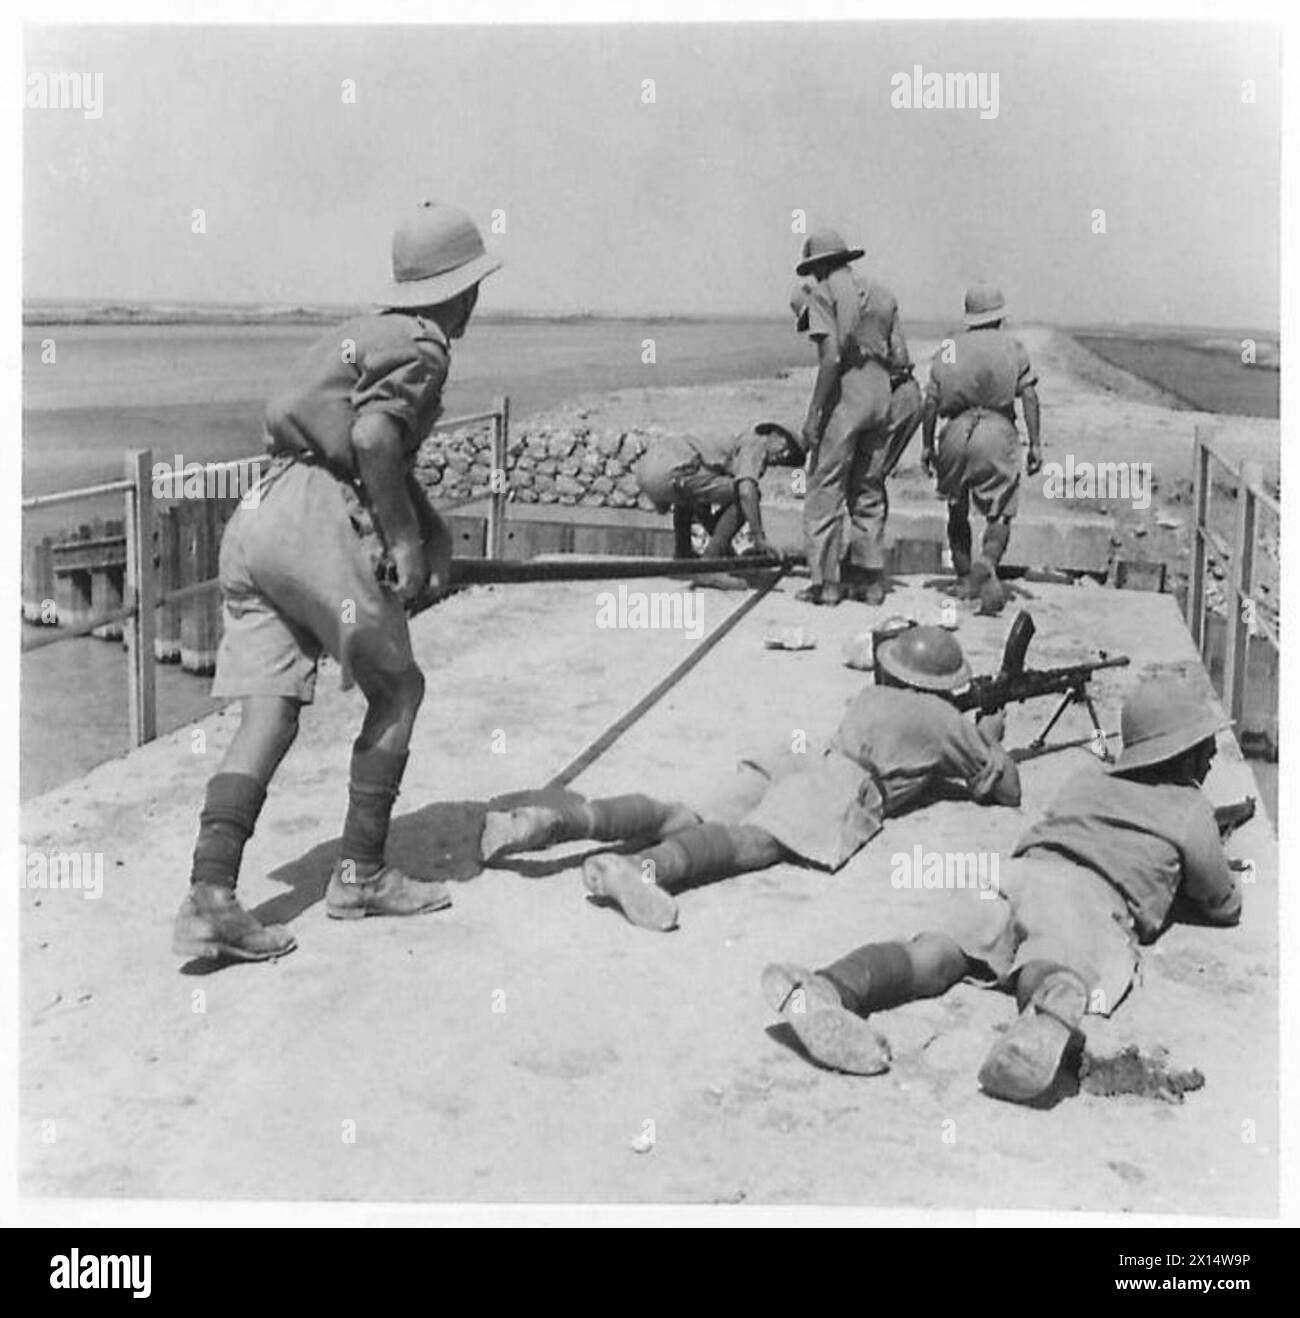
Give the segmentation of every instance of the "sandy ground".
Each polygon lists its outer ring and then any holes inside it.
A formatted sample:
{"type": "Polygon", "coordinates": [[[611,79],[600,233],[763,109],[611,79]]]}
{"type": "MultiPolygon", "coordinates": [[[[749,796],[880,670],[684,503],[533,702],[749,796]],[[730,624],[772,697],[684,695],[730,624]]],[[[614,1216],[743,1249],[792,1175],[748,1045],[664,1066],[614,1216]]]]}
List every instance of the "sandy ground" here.
{"type": "MultiPolygon", "coordinates": [[[[990,1042],[1013,1018],[1009,999],[971,986],[880,1018],[897,1055],[890,1075],[856,1080],[813,1068],[761,1000],[758,973],[774,957],[821,964],[858,943],[925,927],[933,903],[961,896],[892,889],[892,856],[912,849],[1005,851],[1087,753],[1074,749],[1027,764],[1019,811],[936,803],[895,821],[837,876],[783,866],[684,895],[679,932],[647,934],[585,898],[574,847],[480,872],[475,847],[486,801],[541,785],[690,650],[681,632],[597,629],[597,584],[470,590],[415,623],[416,651],[431,680],[394,831],[392,857],[415,871],[453,879],[454,908],[410,921],[328,922],[321,898],[345,802],[347,752],[362,706],[328,668],[246,856],[243,896],[264,918],[290,921],[301,946],[275,966],[181,967],[169,953],[171,919],[183,893],[202,790],[235,726],[226,710],[26,804],[22,838],[34,849],[103,853],[104,895],[91,901],[76,891],[21,891],[21,1171],[26,1194],[88,1197],[835,1203],[952,1207],[1019,1207],[1272,1215],[1277,1197],[1276,841],[1264,818],[1235,836],[1229,850],[1256,863],[1243,923],[1234,931],[1177,927],[1145,954],[1142,984],[1111,1022],[1090,1021],[1089,1048],[1105,1054],[1133,1041],[1204,1072],[1206,1086],[1179,1106],[1133,1097],[1068,1096],[1044,1109],[1016,1109],[981,1097],[973,1077],[990,1042]]],[[[589,796],[636,790],[701,802],[727,777],[737,757],[800,729],[828,733],[863,676],[840,665],[841,644],[880,616],[858,604],[809,615],[786,582],[576,783],[589,796]],[[797,654],[762,649],[771,627],[811,625],[819,647],[797,654]]],[[[1024,332],[1042,375],[1047,459],[1152,461],[1165,499],[1190,473],[1193,425],[1212,423],[1231,452],[1276,465],[1278,423],[1170,411],[1162,396],[1047,330],[1024,332]]],[[[1078,586],[1021,585],[1039,626],[1030,661],[1062,663],[1099,645],[1132,655],[1133,667],[1097,680],[1104,724],[1116,727],[1121,696],[1144,672],[1200,671],[1172,598],[1078,586]]],[[[637,390],[575,402],[593,424],[732,429],[766,416],[799,421],[812,373],[692,389],[637,390]]],[[[1008,622],[963,614],[960,636],[977,670],[994,668],[1008,622]]],[[[1248,767],[1227,739],[1207,789],[1217,803],[1254,791],[1248,767]]],[[[942,596],[910,578],[885,607],[933,620],[942,596]]],[[[913,447],[895,481],[895,501],[933,505],[913,447]]],[[[1012,710],[1008,741],[1024,743],[1052,709],[1045,700],[1012,710]]],[[[1148,527],[1143,557],[1177,553],[1184,531],[1148,527]]],[[[703,592],[703,625],[711,629],[742,597],[703,592]]],[[[1067,511],[1030,490],[1026,510],[1067,511]]],[[[1086,730],[1076,711],[1061,735],[1086,730]]]]}
{"type": "MultiPolygon", "coordinates": [[[[648,934],[585,898],[573,848],[480,872],[473,855],[484,802],[501,793],[538,787],[688,651],[680,631],[598,631],[596,585],[477,589],[447,602],[414,624],[418,656],[432,679],[393,836],[396,861],[454,879],[451,910],[406,921],[328,922],[321,898],[344,802],[347,747],[360,718],[359,696],[340,693],[329,670],[246,856],[244,897],[264,917],[291,921],[301,947],[276,965],[182,968],[169,954],[170,923],[183,892],[202,788],[234,726],[226,712],[111,763],[25,807],[23,836],[29,846],[104,853],[104,893],[21,891],[21,1173],[26,1194],[88,1197],[838,1203],[1271,1215],[1277,1208],[1276,852],[1269,823],[1257,818],[1230,845],[1257,866],[1239,929],[1175,928],[1144,957],[1143,984],[1112,1021],[1092,1026],[1089,1046],[1105,1053],[1133,1040],[1201,1069],[1207,1082],[1182,1105],[1080,1094],[1040,1111],[983,1098],[973,1079],[984,1051],[1014,1015],[1009,998],[969,986],[881,1018],[897,1054],[891,1074],[865,1080],[813,1068],[762,1001],[758,972],[774,957],[823,963],[855,944],[925,926],[931,903],[963,896],[892,889],[890,857],[919,843],[932,850],[1005,850],[1087,752],[1068,750],[1025,766],[1025,804],[1016,811],[941,802],[896,820],[837,876],[785,866],[685,894],[679,932],[648,934]],[[631,1142],[652,1129],[654,1148],[638,1154],[631,1142]]],[[[737,756],[800,728],[827,733],[863,676],[840,665],[840,645],[878,615],[858,604],[809,617],[785,582],[574,786],[589,796],[634,790],[698,801],[728,774],[737,756]],[[819,647],[798,654],[764,650],[766,631],[799,622],[813,626],[819,647]]],[[[1194,652],[1169,598],[1072,586],[1023,586],[1039,626],[1032,662],[1060,663],[1099,644],[1131,654],[1134,666],[1097,681],[1104,724],[1116,727],[1119,699],[1141,673],[1195,670],[1194,652]]],[[[964,614],[959,634],[978,671],[994,667],[1008,622],[964,614]]],[[[1251,791],[1249,770],[1227,742],[1207,787],[1217,803],[1251,791]]],[[[933,619],[942,596],[911,579],[887,606],[933,619]]],[[[1023,744],[1052,708],[1045,700],[1011,711],[1008,742],[1023,744]]],[[[704,594],[704,625],[713,627],[740,597],[704,594]]],[[[1087,722],[1072,712],[1062,735],[1082,733],[1087,722]]]]}

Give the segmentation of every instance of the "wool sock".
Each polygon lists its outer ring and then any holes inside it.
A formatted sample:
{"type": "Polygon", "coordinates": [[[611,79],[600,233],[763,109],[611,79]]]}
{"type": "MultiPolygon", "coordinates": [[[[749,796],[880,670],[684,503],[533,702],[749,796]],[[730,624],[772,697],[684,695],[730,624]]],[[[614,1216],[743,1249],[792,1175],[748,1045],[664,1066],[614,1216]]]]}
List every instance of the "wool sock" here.
{"type": "Polygon", "coordinates": [[[1009,542],[1010,524],[1007,519],[993,519],[987,523],[983,534],[981,555],[995,570],[1005,553],[1009,542]]]}
{"type": "Polygon", "coordinates": [[[898,1005],[914,998],[915,980],[911,955],[906,945],[899,942],[886,942],[863,946],[818,972],[838,989],[845,1005],[851,1010],[864,1015],[898,1005]]]}
{"type": "Polygon", "coordinates": [[[958,576],[968,576],[971,568],[972,542],[973,535],[968,513],[964,510],[959,511],[950,504],[948,515],[947,529],[950,548],[955,571],[958,576]]]}
{"type": "Polygon", "coordinates": [[[208,783],[192,862],[191,883],[206,883],[235,888],[244,846],[253,832],[266,796],[265,785],[250,775],[218,772],[208,783]]]}
{"type": "Polygon", "coordinates": [[[652,848],[642,853],[642,859],[652,862],[655,880],[660,886],[676,890],[775,864],[786,854],[778,841],[763,830],[751,825],[727,825],[715,823],[703,823],[673,833],[652,848]]]}
{"type": "Polygon", "coordinates": [[[616,797],[600,799],[585,803],[587,829],[575,836],[601,841],[631,841],[650,838],[658,838],[666,821],[678,808],[672,803],[666,803],[642,794],[630,794],[616,797]]]}
{"type": "Polygon", "coordinates": [[[384,852],[392,809],[398,794],[408,757],[408,753],[396,753],[377,748],[358,750],[354,744],[350,765],[349,800],[340,849],[340,859],[353,862],[355,876],[360,879],[372,877],[384,865],[384,852]]]}

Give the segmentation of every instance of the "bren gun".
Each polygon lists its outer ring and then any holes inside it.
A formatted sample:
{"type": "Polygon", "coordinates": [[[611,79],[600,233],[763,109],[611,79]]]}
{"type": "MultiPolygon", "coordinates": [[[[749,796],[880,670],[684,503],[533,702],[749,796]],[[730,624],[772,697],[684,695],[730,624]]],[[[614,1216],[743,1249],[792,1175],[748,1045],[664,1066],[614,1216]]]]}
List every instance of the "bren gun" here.
{"type": "Polygon", "coordinates": [[[1008,704],[1021,702],[1041,696],[1061,694],[1059,704],[1040,732],[1028,745],[1013,752],[1013,758],[1020,761],[1048,752],[1089,743],[1096,739],[1102,750],[1102,758],[1110,759],[1106,734],[1101,727],[1088,685],[1096,671],[1127,666],[1130,661],[1127,655],[1110,656],[1101,650],[1097,659],[1077,664],[1043,669],[1026,668],[1024,660],[1035,630],[1034,620],[1027,611],[1021,610],[1013,621],[1004,650],[1000,668],[996,674],[976,676],[966,688],[948,697],[960,711],[979,710],[985,713],[995,712],[1008,704]],[[1047,744],[1047,738],[1068,708],[1077,704],[1087,709],[1094,729],[1093,735],[1067,743],[1047,744]]]}

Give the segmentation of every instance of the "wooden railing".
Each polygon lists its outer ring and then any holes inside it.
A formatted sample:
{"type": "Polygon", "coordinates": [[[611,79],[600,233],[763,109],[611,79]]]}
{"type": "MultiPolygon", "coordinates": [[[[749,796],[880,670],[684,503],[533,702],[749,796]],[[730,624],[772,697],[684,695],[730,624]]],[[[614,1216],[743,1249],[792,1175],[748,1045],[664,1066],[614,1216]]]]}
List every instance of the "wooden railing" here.
{"type": "Polygon", "coordinates": [[[1281,647],[1277,628],[1267,619],[1266,602],[1260,598],[1256,570],[1261,514],[1276,519],[1280,533],[1280,503],[1264,488],[1263,469],[1257,461],[1235,465],[1215,448],[1205,427],[1197,425],[1194,450],[1191,573],[1186,602],[1186,620],[1207,671],[1213,673],[1207,603],[1207,561],[1211,553],[1231,565],[1231,573],[1225,580],[1225,646],[1220,696],[1233,723],[1240,723],[1248,708],[1251,637],[1262,636],[1277,652],[1281,647]],[[1230,540],[1211,526],[1212,501],[1216,478],[1226,472],[1226,483],[1236,488],[1236,504],[1230,540]]]}

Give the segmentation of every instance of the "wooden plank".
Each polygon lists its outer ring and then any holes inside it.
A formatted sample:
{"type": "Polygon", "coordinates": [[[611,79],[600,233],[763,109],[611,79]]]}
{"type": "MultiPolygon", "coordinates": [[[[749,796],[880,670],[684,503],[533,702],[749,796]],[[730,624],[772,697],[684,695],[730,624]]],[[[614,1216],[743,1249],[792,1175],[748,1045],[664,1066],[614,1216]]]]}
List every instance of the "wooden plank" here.
{"type": "Polygon", "coordinates": [[[127,495],[126,538],[127,545],[126,588],[135,610],[125,629],[128,653],[128,714],[133,744],[140,745],[156,737],[156,698],[154,646],[156,583],[153,568],[153,527],[152,454],[150,450],[136,450],[126,454],[126,476],[132,483],[132,493],[127,495]]]}
{"type": "MultiPolygon", "coordinates": [[[[218,528],[219,510],[216,500],[200,499],[179,502],[176,507],[181,510],[183,571],[187,579],[184,584],[208,580],[216,575],[220,533],[218,528]]],[[[220,630],[220,592],[205,592],[186,600],[182,606],[181,633],[181,667],[188,672],[205,675],[214,672],[220,630]]]]}
{"type": "MultiPolygon", "coordinates": [[[[175,504],[158,505],[156,514],[157,528],[157,550],[160,591],[165,594],[181,586],[181,530],[175,504]]],[[[181,629],[182,605],[172,603],[163,605],[158,612],[158,628],[155,640],[155,656],[158,661],[166,663],[179,663],[181,656],[181,629]]]]}

